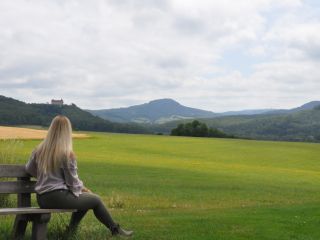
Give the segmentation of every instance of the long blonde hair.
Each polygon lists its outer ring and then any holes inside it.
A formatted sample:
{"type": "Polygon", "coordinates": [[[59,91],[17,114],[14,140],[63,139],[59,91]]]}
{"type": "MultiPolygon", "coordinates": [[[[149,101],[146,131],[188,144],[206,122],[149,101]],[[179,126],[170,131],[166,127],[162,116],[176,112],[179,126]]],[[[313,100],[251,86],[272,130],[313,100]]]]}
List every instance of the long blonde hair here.
{"type": "Polygon", "coordinates": [[[62,161],[69,159],[73,155],[72,132],[72,128],[70,120],[66,117],[61,115],[57,115],[52,121],[47,134],[46,138],[39,144],[36,150],[36,157],[38,165],[38,170],[44,173],[53,172],[62,165],[62,161]]]}

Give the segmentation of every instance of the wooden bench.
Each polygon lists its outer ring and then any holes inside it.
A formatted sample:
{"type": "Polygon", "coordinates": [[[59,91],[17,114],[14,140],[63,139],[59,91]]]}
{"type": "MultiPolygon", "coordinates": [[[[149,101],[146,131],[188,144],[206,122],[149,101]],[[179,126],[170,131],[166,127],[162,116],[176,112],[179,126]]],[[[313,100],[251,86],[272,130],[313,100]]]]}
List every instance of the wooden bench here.
{"type": "Polygon", "coordinates": [[[31,176],[25,171],[25,165],[0,165],[0,178],[17,178],[17,181],[0,181],[0,194],[17,194],[17,208],[0,208],[0,215],[16,215],[13,227],[12,238],[15,239],[23,239],[26,229],[28,222],[31,221],[32,223],[32,240],[42,240],[46,239],[47,231],[47,225],[50,219],[52,213],[75,212],[75,209],[43,209],[36,207],[31,207],[31,193],[35,193],[34,187],[36,182],[31,180],[31,176]]]}

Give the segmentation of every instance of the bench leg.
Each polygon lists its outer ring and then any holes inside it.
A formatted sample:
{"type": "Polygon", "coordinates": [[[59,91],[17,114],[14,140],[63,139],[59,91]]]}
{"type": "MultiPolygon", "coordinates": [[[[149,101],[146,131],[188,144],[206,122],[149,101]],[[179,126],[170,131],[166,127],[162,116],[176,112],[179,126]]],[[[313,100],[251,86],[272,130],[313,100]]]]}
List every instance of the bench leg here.
{"type": "Polygon", "coordinates": [[[50,219],[51,215],[50,213],[46,214],[41,214],[33,216],[32,236],[32,240],[45,240],[47,236],[47,225],[50,219]]]}
{"type": "Polygon", "coordinates": [[[26,229],[28,221],[28,219],[26,215],[17,215],[15,218],[14,224],[13,231],[12,235],[14,240],[18,240],[23,239],[23,238],[25,234],[26,229]]]}

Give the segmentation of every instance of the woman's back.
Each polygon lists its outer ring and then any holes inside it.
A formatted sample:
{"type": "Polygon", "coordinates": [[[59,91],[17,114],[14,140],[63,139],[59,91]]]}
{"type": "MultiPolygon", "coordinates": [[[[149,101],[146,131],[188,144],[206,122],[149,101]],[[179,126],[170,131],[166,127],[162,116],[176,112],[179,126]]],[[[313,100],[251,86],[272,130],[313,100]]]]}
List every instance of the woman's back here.
{"type": "Polygon", "coordinates": [[[32,153],[30,158],[26,166],[26,170],[32,175],[37,178],[37,182],[35,188],[36,192],[39,194],[43,194],[43,193],[59,189],[67,189],[71,190],[74,195],[79,196],[82,190],[83,186],[83,182],[79,178],[77,172],[77,162],[74,156],[74,154],[70,154],[70,159],[64,159],[60,162],[61,166],[57,167],[57,168],[47,172],[42,171],[37,162],[37,153],[35,149],[32,153]]]}

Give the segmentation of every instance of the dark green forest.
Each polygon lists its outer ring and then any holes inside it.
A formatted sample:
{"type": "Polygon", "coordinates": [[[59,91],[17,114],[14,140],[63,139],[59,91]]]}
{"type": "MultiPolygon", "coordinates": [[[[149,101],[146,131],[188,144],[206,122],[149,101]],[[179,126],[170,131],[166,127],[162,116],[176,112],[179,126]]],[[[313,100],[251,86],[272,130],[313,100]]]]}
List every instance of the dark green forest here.
{"type": "Polygon", "coordinates": [[[194,121],[187,123],[181,123],[175,128],[171,130],[171,135],[176,136],[183,136],[202,137],[206,137],[225,138],[234,138],[234,136],[233,135],[229,135],[217,129],[210,127],[209,129],[206,124],[198,121],[199,120],[194,120],[194,121]]]}
{"type": "Polygon", "coordinates": [[[119,133],[148,133],[149,131],[141,125],[130,123],[126,124],[122,123],[116,123],[105,120],[95,116],[81,109],[74,104],[61,106],[48,104],[37,104],[33,103],[29,104],[8,97],[0,96],[0,125],[34,125],[49,126],[53,117],[60,114],[67,116],[70,119],[75,130],[94,131],[121,132],[119,133]]]}

